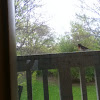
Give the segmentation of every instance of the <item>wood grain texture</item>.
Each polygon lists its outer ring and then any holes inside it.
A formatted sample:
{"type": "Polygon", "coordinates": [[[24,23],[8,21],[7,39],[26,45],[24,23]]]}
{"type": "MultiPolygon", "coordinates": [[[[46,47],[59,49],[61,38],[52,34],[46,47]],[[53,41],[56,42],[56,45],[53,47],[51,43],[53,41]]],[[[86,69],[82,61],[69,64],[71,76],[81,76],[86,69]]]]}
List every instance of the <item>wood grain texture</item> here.
{"type": "Polygon", "coordinates": [[[27,96],[28,100],[32,100],[32,76],[31,71],[28,67],[30,67],[30,63],[32,62],[29,62],[26,67],[27,67],[26,76],[27,84],[27,96]]]}
{"type": "MultiPolygon", "coordinates": [[[[59,70],[59,78],[60,92],[60,100],[73,100],[72,89],[72,82],[71,77],[70,68],[66,66],[66,68],[64,68],[60,67],[59,70]]],[[[63,65],[62,64],[62,66],[63,66],[63,65]]]]}
{"type": "Polygon", "coordinates": [[[58,62],[60,62],[60,64],[66,64],[66,66],[73,67],[77,67],[86,66],[84,67],[91,66],[89,67],[97,65],[99,66],[100,64],[99,57],[100,59],[100,51],[90,51],[86,52],[78,52],[68,53],[52,54],[35,55],[27,56],[17,56],[17,64],[18,62],[17,66],[17,69],[19,69],[19,65],[22,71],[24,69],[22,68],[21,68],[26,60],[31,60],[35,61],[33,60],[38,60],[38,70],[49,69],[54,69],[59,67],[56,67],[60,65],[59,64],[58,62]]]}
{"type": "Polygon", "coordinates": [[[27,71],[27,69],[30,69],[31,71],[34,70],[38,70],[38,60],[27,60],[29,59],[25,60],[21,59],[22,60],[18,60],[17,63],[17,72],[27,71]],[[30,62],[29,65],[28,63],[29,61],[30,62]],[[27,68],[27,63],[28,64],[28,66],[27,68]]]}
{"type": "MultiPolygon", "coordinates": [[[[100,56],[100,52],[79,52],[75,53],[68,53],[62,54],[64,53],[55,55],[49,55],[41,59],[39,59],[39,64],[38,68],[41,69],[48,69],[46,68],[52,69],[59,68],[56,66],[59,66],[59,64],[63,64],[62,65],[64,64],[69,67],[79,67],[83,66],[84,67],[85,66],[86,67],[90,66],[91,67],[95,65],[100,65],[100,61],[99,60],[100,56]]],[[[63,67],[65,66],[61,66],[63,67]]]]}
{"type": "Polygon", "coordinates": [[[84,67],[80,67],[80,84],[81,92],[82,100],[87,100],[87,90],[86,85],[85,72],[85,68],[84,67]]]}
{"type": "Polygon", "coordinates": [[[48,70],[42,70],[43,76],[43,83],[44,95],[44,100],[49,100],[49,96],[48,85],[48,70]]]}
{"type": "Polygon", "coordinates": [[[95,66],[95,80],[96,88],[97,96],[97,100],[100,100],[100,67],[99,66],[95,66]]]}

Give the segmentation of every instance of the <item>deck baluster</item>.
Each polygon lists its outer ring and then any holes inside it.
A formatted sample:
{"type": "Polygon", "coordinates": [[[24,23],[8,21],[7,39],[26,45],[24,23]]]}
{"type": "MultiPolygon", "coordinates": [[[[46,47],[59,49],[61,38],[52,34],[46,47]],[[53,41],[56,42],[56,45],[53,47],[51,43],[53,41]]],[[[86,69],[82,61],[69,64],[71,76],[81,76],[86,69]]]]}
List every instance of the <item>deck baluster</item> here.
{"type": "Polygon", "coordinates": [[[96,88],[97,96],[97,100],[100,100],[100,67],[96,66],[95,69],[95,80],[96,88]]]}
{"type": "Polygon", "coordinates": [[[85,74],[85,70],[84,66],[82,67],[80,67],[80,85],[82,97],[82,100],[87,100],[87,94],[86,83],[85,74]]]}
{"type": "Polygon", "coordinates": [[[25,67],[27,67],[26,74],[27,86],[27,96],[28,100],[32,100],[32,81],[31,68],[30,63],[32,62],[28,62],[27,66],[25,67]]]}
{"type": "Polygon", "coordinates": [[[42,70],[43,76],[43,83],[44,95],[44,100],[49,100],[48,85],[48,70],[42,70]]]}
{"type": "Polygon", "coordinates": [[[72,82],[71,77],[70,68],[66,66],[64,69],[62,65],[59,69],[59,78],[60,92],[60,100],[73,100],[72,89],[72,82]]]}

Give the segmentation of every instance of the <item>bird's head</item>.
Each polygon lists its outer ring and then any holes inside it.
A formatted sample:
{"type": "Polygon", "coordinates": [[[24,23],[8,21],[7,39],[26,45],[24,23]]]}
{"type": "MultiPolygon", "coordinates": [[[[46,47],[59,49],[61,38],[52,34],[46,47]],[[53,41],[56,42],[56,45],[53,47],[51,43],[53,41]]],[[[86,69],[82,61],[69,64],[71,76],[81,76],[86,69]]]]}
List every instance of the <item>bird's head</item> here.
{"type": "Polygon", "coordinates": [[[78,43],[78,47],[81,47],[83,45],[79,44],[78,43]]]}

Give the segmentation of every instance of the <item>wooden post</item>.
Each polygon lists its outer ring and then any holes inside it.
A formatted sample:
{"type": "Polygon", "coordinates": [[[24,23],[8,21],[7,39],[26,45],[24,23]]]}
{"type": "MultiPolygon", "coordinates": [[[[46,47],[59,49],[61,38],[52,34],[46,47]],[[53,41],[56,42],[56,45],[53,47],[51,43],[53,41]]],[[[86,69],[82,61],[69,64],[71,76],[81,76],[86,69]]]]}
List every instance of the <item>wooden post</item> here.
{"type": "Polygon", "coordinates": [[[97,100],[100,100],[100,67],[98,66],[96,66],[95,69],[95,81],[97,94],[97,100]]]}
{"type": "Polygon", "coordinates": [[[63,66],[59,68],[59,77],[60,91],[60,100],[73,100],[72,89],[72,82],[71,77],[70,68],[68,67],[64,67],[63,69],[63,66]]]}
{"type": "Polygon", "coordinates": [[[30,62],[31,64],[31,60],[27,65],[26,75],[27,83],[27,94],[28,100],[32,100],[32,81],[31,68],[30,70],[31,66],[30,62]]]}
{"type": "Polygon", "coordinates": [[[22,91],[23,90],[23,86],[20,86],[19,84],[18,89],[18,94],[19,100],[20,100],[22,91]]]}
{"type": "Polygon", "coordinates": [[[49,96],[48,87],[48,70],[42,70],[43,76],[43,83],[44,95],[44,100],[49,100],[49,96]]]}
{"type": "Polygon", "coordinates": [[[81,90],[82,100],[87,100],[87,93],[86,84],[85,73],[85,69],[83,65],[81,68],[80,66],[80,86],[81,90]]]}

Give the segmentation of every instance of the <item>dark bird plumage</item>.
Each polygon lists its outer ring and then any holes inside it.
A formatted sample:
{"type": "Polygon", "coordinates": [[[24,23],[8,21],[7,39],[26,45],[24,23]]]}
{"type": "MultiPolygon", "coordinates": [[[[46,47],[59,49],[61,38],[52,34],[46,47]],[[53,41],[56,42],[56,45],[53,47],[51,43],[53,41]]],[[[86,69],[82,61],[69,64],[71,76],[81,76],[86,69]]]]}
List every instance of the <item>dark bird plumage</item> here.
{"type": "Polygon", "coordinates": [[[80,51],[84,51],[89,50],[88,48],[80,44],[78,44],[78,48],[80,51]]]}

